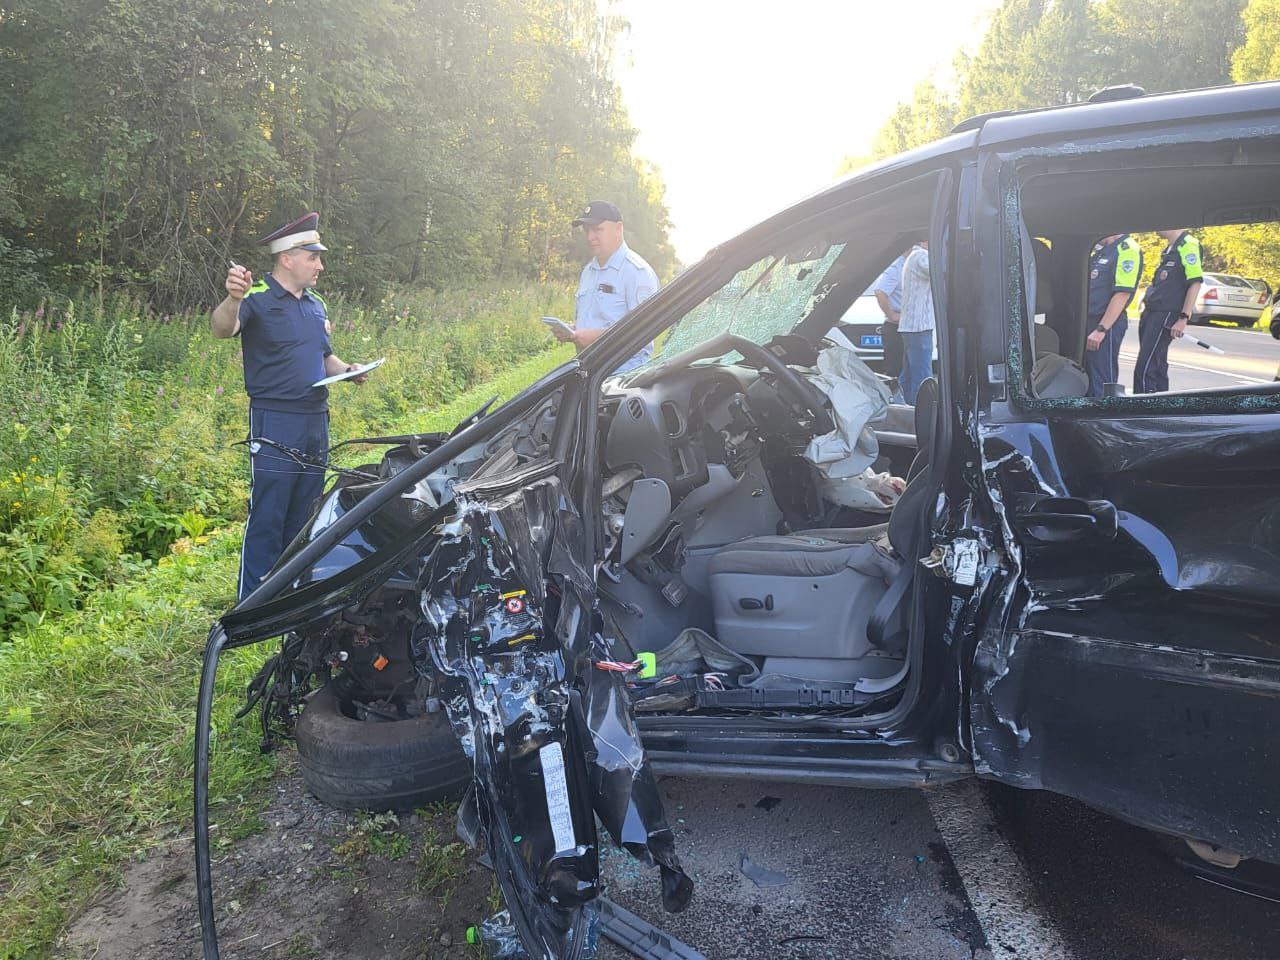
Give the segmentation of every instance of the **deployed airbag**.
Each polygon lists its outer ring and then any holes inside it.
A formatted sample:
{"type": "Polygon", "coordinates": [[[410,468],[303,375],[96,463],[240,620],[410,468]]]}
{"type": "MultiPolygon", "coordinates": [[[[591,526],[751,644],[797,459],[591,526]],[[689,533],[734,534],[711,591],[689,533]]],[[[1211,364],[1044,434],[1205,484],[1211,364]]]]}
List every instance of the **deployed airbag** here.
{"type": "Polygon", "coordinates": [[[872,424],[886,422],[890,411],[890,394],[879,378],[859,357],[845,336],[837,330],[828,334],[829,345],[819,353],[815,372],[806,376],[828,397],[835,428],[831,432],[812,438],[804,452],[804,458],[814,466],[820,493],[828,501],[851,507],[874,510],[891,508],[902,490],[887,475],[873,473],[870,468],[879,456],[879,444],[872,424]]]}

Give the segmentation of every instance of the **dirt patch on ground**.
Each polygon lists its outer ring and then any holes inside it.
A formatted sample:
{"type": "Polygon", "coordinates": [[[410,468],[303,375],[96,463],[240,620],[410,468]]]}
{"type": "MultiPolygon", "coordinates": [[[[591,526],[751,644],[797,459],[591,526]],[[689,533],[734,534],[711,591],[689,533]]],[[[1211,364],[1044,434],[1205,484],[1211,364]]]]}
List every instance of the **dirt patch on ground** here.
{"type": "MultiPolygon", "coordinates": [[[[453,807],[444,805],[397,818],[342,813],[322,805],[305,791],[291,750],[286,750],[271,789],[273,796],[251,835],[237,839],[217,838],[213,868],[221,954],[224,960],[301,960],[341,956],[353,960],[444,960],[477,956],[465,941],[465,929],[495,910],[493,878],[456,839],[453,807]]],[[[104,893],[68,928],[56,955],[77,960],[196,960],[202,957],[191,841],[183,839],[161,847],[146,860],[128,867],[121,886],[104,893]]]]}

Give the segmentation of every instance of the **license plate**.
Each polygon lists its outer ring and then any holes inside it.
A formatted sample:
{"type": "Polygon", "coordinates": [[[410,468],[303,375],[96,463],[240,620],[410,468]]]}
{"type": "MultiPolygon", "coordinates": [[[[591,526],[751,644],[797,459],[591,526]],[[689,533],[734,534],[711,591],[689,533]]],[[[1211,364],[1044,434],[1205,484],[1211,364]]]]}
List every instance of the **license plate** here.
{"type": "Polygon", "coordinates": [[[1245,302],[1250,302],[1253,298],[1247,295],[1239,295],[1231,294],[1227,297],[1230,301],[1245,302]]]}
{"type": "Polygon", "coordinates": [[[863,347],[883,347],[883,337],[879,334],[866,334],[860,336],[859,345],[863,347]]]}

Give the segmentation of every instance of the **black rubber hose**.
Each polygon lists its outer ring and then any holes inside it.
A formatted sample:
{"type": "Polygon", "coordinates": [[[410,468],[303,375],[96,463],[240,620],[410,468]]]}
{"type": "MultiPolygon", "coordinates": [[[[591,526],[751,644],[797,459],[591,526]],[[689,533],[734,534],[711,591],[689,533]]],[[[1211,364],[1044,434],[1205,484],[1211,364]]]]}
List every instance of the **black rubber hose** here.
{"type": "Polygon", "coordinates": [[[210,740],[214,686],[219,655],[227,639],[226,633],[220,622],[216,622],[210,630],[204,655],[198,695],[195,749],[195,844],[197,896],[201,923],[204,960],[219,960],[212,890],[211,863],[209,841],[208,784],[210,740]]]}

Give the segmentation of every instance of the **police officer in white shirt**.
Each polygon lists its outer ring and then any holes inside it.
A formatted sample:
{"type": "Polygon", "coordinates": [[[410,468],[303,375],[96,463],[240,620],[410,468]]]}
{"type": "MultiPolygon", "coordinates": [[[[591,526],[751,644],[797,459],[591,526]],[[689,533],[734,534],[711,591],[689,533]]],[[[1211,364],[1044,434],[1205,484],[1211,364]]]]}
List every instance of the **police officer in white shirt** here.
{"type": "MultiPolygon", "coordinates": [[[[581,215],[571,222],[574,227],[582,227],[593,258],[584,267],[576,296],[575,323],[572,332],[552,327],[558,339],[572,341],[579,350],[593,342],[608,328],[658,290],[660,285],[656,274],[643,258],[628,248],[624,240],[622,216],[617,206],[610,202],[597,200],[589,203],[581,215]]],[[[653,355],[651,342],[619,367],[617,373],[627,372],[646,362],[653,355]]]]}

